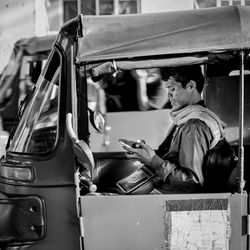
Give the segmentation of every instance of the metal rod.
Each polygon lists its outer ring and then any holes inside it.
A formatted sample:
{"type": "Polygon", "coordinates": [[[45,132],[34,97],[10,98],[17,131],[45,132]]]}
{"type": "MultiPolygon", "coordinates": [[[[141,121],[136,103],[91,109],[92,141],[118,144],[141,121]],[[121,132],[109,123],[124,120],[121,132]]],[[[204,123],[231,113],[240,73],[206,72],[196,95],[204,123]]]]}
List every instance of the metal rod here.
{"type": "Polygon", "coordinates": [[[243,194],[244,190],[245,183],[244,176],[244,51],[241,51],[240,54],[240,77],[239,96],[239,148],[238,155],[239,160],[238,164],[239,170],[239,190],[238,190],[240,194],[243,194]]]}
{"type": "Polygon", "coordinates": [[[118,0],[114,0],[113,2],[114,6],[113,7],[114,11],[114,15],[119,15],[119,4],[118,0]]]}
{"type": "Polygon", "coordinates": [[[216,2],[216,7],[221,7],[221,2],[222,1],[218,0],[216,2]]]}
{"type": "Polygon", "coordinates": [[[96,15],[99,15],[100,13],[100,5],[99,0],[95,0],[95,7],[96,15]]]}
{"type": "Polygon", "coordinates": [[[82,13],[81,6],[81,0],[77,0],[77,13],[78,15],[82,13]]]}

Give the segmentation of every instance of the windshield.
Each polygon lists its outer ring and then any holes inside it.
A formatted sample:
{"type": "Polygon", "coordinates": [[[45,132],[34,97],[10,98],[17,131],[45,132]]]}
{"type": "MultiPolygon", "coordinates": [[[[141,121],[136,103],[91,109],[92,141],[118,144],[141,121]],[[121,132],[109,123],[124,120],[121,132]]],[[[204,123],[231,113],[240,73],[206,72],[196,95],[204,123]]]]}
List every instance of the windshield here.
{"type": "Polygon", "coordinates": [[[36,87],[34,87],[33,94],[23,113],[22,117],[12,141],[10,145],[10,151],[20,152],[27,153],[43,153],[51,150],[55,144],[57,136],[58,98],[58,93],[60,74],[61,70],[60,65],[60,58],[58,54],[54,53],[49,64],[49,66],[40,77],[37,83],[36,87]]]}

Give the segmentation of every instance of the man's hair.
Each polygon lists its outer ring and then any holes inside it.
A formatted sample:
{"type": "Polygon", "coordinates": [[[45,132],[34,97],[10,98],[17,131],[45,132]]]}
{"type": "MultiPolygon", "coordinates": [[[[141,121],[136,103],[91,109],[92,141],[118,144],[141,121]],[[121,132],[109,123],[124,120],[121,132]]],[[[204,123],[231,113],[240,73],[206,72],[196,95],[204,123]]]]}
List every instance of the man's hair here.
{"type": "Polygon", "coordinates": [[[185,88],[187,84],[190,80],[192,80],[196,82],[196,88],[199,93],[201,93],[203,89],[204,85],[204,77],[202,73],[201,68],[199,65],[192,65],[188,66],[183,66],[167,68],[161,68],[161,72],[162,78],[165,82],[166,81],[172,76],[176,81],[181,83],[183,88],[185,88]]]}

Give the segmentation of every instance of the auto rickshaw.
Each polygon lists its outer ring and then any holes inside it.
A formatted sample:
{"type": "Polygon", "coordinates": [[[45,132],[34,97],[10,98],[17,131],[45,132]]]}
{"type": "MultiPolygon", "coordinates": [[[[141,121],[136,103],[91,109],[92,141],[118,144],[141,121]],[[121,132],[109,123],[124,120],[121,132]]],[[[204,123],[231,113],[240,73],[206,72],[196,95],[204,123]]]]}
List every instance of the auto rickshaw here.
{"type": "MultiPolygon", "coordinates": [[[[250,31],[250,7],[225,7],[161,13],[115,16],[85,16],[81,14],[68,22],[62,27],[53,45],[46,64],[20,114],[21,118],[14,135],[10,138],[6,152],[6,156],[1,159],[0,172],[0,247],[5,250],[23,249],[42,250],[58,249],[62,250],[99,249],[111,250],[140,249],[217,249],[244,250],[249,249],[249,211],[247,166],[248,162],[248,106],[245,82],[249,65],[250,31]],[[97,111],[88,108],[88,78],[101,80],[107,74],[116,77],[119,71],[141,69],[168,67],[193,64],[201,64],[207,79],[204,97],[206,104],[228,123],[227,138],[237,152],[238,160],[235,179],[236,187],[233,191],[180,194],[149,194],[152,189],[151,173],[142,171],[143,166],[128,159],[121,147],[115,151],[94,151],[91,146],[96,137],[105,135],[104,117],[97,111]],[[120,181],[136,171],[139,173],[129,189],[120,181]]],[[[143,112],[150,122],[153,112],[156,118],[157,109],[143,112]]],[[[135,125],[145,130],[140,119],[134,119],[135,125]]],[[[125,133],[133,138],[132,130],[128,129],[125,133]]],[[[166,131],[156,130],[152,137],[161,132],[165,135],[166,131]]],[[[113,126],[113,130],[120,125],[118,120],[113,126]]],[[[120,133],[121,138],[125,135],[120,133]]]]}
{"type": "Polygon", "coordinates": [[[46,36],[23,38],[16,42],[11,55],[8,63],[2,71],[0,79],[0,114],[2,118],[3,129],[10,133],[15,130],[18,122],[18,111],[20,103],[25,97],[29,91],[33,88],[40,74],[48,56],[51,49],[53,43],[56,37],[56,34],[51,34],[46,36]]]}

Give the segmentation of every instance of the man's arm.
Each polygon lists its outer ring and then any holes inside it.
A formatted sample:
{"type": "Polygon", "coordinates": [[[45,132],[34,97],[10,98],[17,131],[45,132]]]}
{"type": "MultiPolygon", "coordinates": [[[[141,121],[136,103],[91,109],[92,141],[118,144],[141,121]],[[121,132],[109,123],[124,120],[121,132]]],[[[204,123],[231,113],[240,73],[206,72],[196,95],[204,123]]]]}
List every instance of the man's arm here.
{"type": "Polygon", "coordinates": [[[204,157],[210,146],[210,142],[212,141],[212,135],[210,130],[205,123],[199,120],[195,119],[189,121],[178,130],[174,137],[170,148],[168,153],[162,159],[157,155],[153,156],[150,166],[157,171],[158,171],[160,179],[172,186],[174,186],[177,188],[190,190],[195,189],[199,186],[203,185],[204,181],[202,170],[202,168],[204,157]]]}
{"type": "Polygon", "coordinates": [[[162,181],[173,189],[179,189],[185,192],[193,192],[202,186],[204,181],[202,171],[203,160],[212,140],[212,135],[210,130],[204,122],[196,119],[189,121],[178,129],[177,133],[174,134],[170,148],[171,149],[166,149],[166,154],[160,158],[156,153],[156,151],[152,149],[149,145],[143,142],[139,143],[140,148],[134,148],[123,146],[123,147],[128,153],[127,157],[133,159],[141,161],[144,164],[149,166],[158,172],[158,179],[162,181]]]}

